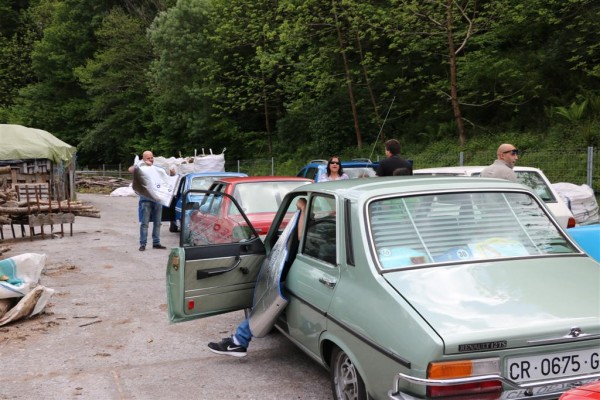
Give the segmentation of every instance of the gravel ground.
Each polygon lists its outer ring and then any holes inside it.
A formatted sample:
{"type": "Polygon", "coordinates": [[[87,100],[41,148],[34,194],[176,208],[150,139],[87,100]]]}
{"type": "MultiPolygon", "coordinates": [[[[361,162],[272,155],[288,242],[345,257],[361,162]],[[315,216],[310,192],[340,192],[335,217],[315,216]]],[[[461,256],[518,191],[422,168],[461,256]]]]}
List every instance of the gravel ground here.
{"type": "MultiPolygon", "coordinates": [[[[78,200],[91,203],[101,211],[101,218],[76,217],[71,237],[67,225],[65,236],[13,240],[11,230],[4,226],[4,240],[0,246],[11,248],[0,259],[28,252],[46,254],[47,260],[40,284],[55,290],[43,314],[0,327],[0,399],[316,399],[331,399],[328,372],[300,351],[283,336],[275,333],[253,342],[245,359],[214,355],[206,347],[207,342],[217,340],[231,333],[244,316],[239,312],[178,324],[168,324],[164,277],[169,250],[154,250],[138,251],[137,198],[78,193],[78,200]]],[[[163,244],[170,248],[177,245],[178,235],[168,232],[168,225],[163,223],[161,238],[163,244]]]]}

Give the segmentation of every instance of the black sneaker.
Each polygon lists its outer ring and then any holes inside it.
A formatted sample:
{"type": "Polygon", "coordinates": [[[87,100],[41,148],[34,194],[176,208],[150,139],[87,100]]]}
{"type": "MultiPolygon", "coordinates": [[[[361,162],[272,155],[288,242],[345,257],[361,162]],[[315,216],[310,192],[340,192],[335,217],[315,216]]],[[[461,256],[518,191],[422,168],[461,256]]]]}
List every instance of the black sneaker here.
{"type": "Polygon", "coordinates": [[[154,244],[153,247],[155,249],[166,249],[166,247],[160,244],[154,244]]]}
{"type": "Polygon", "coordinates": [[[145,251],[145,245],[141,245],[139,248],[139,251],[145,251]]]}
{"type": "Polygon", "coordinates": [[[226,337],[221,342],[217,343],[212,342],[208,344],[209,350],[217,354],[226,355],[237,357],[245,357],[247,354],[247,349],[239,345],[236,345],[231,337],[226,337]]]}

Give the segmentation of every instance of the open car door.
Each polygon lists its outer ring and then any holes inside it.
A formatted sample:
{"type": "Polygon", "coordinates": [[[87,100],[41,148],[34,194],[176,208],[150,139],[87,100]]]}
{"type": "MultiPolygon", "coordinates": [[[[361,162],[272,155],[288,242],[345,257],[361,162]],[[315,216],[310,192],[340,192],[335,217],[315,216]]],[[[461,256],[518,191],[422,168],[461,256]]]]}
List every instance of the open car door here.
{"type": "Polygon", "coordinates": [[[262,241],[234,198],[224,193],[205,190],[191,190],[184,195],[181,232],[180,237],[180,246],[171,250],[166,273],[166,279],[169,317],[172,322],[178,322],[250,308],[252,304],[255,284],[265,255],[265,247],[262,241]],[[202,197],[201,204],[187,202],[188,193],[202,197]]]}

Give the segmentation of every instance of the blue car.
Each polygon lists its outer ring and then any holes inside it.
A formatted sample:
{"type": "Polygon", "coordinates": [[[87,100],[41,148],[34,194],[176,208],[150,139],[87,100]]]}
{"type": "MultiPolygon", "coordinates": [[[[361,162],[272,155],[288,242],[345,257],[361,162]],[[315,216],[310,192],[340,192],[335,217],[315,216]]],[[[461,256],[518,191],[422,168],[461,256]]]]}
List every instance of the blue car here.
{"type": "MultiPolygon", "coordinates": [[[[246,177],[248,174],[235,172],[201,172],[197,173],[190,173],[181,177],[178,184],[176,193],[169,207],[163,207],[163,214],[162,221],[169,221],[169,232],[179,232],[181,224],[183,195],[191,189],[208,189],[214,181],[228,177],[246,177]]],[[[188,194],[187,202],[191,204],[195,202],[198,203],[202,200],[203,195],[193,194],[188,194]]]]}
{"type": "MultiPolygon", "coordinates": [[[[354,159],[350,161],[342,161],[341,164],[344,172],[348,175],[350,179],[376,176],[376,171],[379,164],[368,159],[354,159]]],[[[327,160],[312,160],[297,173],[297,176],[312,179],[317,182],[321,174],[326,172],[327,164],[327,160]]]]}
{"type": "Polygon", "coordinates": [[[566,231],[572,238],[586,253],[600,263],[600,224],[593,224],[591,225],[583,225],[567,229],[566,231]]]}

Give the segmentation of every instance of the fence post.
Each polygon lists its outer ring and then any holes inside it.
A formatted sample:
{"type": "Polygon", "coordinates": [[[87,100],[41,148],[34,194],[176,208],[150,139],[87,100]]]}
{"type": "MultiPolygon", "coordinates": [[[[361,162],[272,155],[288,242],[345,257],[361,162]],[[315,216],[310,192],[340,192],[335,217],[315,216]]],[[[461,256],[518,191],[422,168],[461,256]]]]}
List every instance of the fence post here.
{"type": "Polygon", "coordinates": [[[591,146],[588,146],[587,163],[587,185],[591,188],[593,188],[592,183],[593,185],[593,149],[595,149],[591,146]]]}
{"type": "Polygon", "coordinates": [[[275,175],[274,170],[274,157],[271,157],[271,176],[274,176],[275,175]]]}
{"type": "Polygon", "coordinates": [[[237,163],[237,171],[239,174],[240,170],[240,161],[238,158],[237,163]]]}
{"type": "Polygon", "coordinates": [[[464,166],[464,152],[462,151],[460,152],[459,153],[459,166],[464,166]]]}
{"type": "Polygon", "coordinates": [[[105,176],[106,175],[105,171],[106,167],[105,169],[105,164],[102,164],[102,172],[103,170],[102,176],[105,176]]]}
{"type": "Polygon", "coordinates": [[[118,177],[121,178],[122,178],[121,169],[121,163],[119,163],[118,166],[118,177]]]}

